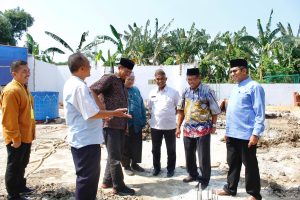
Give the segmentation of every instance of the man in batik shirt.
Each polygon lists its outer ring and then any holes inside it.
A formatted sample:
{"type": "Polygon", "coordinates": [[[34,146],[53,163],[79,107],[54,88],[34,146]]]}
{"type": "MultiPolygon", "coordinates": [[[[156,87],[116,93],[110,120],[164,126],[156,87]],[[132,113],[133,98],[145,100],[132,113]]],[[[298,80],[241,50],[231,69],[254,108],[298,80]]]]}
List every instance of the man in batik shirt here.
{"type": "Polygon", "coordinates": [[[199,68],[193,68],[191,69],[187,69],[187,81],[190,87],[186,88],[182,95],[182,98],[178,107],[178,121],[176,129],[176,135],[178,139],[180,136],[180,128],[184,119],[185,121],[183,127],[186,162],[187,171],[189,175],[182,180],[185,182],[199,181],[203,190],[208,186],[210,180],[211,172],[210,147],[210,134],[215,132],[216,128],[217,116],[221,111],[219,107],[213,90],[209,88],[209,86],[200,83],[199,68]],[[197,150],[201,177],[197,171],[196,156],[196,152],[197,150]]]}

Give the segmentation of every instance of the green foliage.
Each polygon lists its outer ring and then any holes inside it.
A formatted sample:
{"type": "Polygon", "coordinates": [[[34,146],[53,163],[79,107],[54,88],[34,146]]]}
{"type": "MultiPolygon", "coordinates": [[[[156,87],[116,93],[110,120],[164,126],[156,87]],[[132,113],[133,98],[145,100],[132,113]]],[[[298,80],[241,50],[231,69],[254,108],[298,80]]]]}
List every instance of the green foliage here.
{"type": "Polygon", "coordinates": [[[199,30],[195,28],[195,23],[193,23],[189,31],[186,32],[183,28],[179,28],[175,30],[170,32],[170,35],[167,40],[168,46],[170,50],[171,55],[176,58],[176,64],[186,63],[190,63],[194,62],[196,57],[200,51],[204,49],[207,44],[207,41],[209,38],[208,34],[207,36],[204,30],[199,31],[199,30]]]}
{"type": "MultiPolygon", "coordinates": [[[[82,33],[80,41],[77,50],[76,48],[76,52],[80,52],[84,54],[89,58],[93,60],[94,60],[96,55],[97,55],[97,52],[94,52],[93,47],[95,47],[102,43],[103,43],[103,41],[97,40],[95,40],[91,42],[83,47],[84,42],[86,42],[86,37],[87,37],[89,32],[87,31],[82,33]]],[[[75,52],[70,46],[67,42],[57,35],[48,31],[45,31],[45,34],[49,36],[58,42],[68,50],[72,52],[73,53],[75,52]]],[[[54,56],[54,53],[64,54],[66,53],[62,50],[56,47],[50,47],[44,51],[45,54],[52,53],[52,60],[54,56]]]]}
{"type": "Polygon", "coordinates": [[[1,11],[0,16],[0,43],[4,44],[15,45],[16,45],[18,39],[19,40],[20,40],[23,34],[27,29],[29,27],[33,25],[34,19],[31,15],[18,7],[14,9],[5,10],[3,13],[1,11]]]}
{"type": "Polygon", "coordinates": [[[167,57],[167,61],[166,59],[163,64],[166,65],[175,65],[176,60],[174,59],[176,58],[170,57],[168,59],[167,57]]]}
{"type": "MultiPolygon", "coordinates": [[[[49,36],[58,42],[73,53],[74,53],[74,50],[69,46],[67,42],[66,42],[61,38],[55,34],[47,31],[45,31],[45,34],[49,36]]],[[[52,48],[51,46],[50,48],[52,48]]],[[[80,42],[81,44],[81,41],[80,42]]]]}
{"type": "Polygon", "coordinates": [[[10,44],[14,45],[15,43],[15,41],[13,37],[12,30],[12,26],[7,18],[0,14],[0,44],[10,44]]]}
{"type": "Polygon", "coordinates": [[[271,10],[271,11],[268,22],[266,25],[265,30],[262,28],[261,21],[259,18],[257,21],[257,26],[259,33],[258,37],[256,37],[248,35],[240,38],[240,41],[253,44],[253,51],[258,53],[255,57],[256,57],[258,61],[258,66],[259,78],[262,82],[263,77],[266,74],[267,68],[269,65],[269,59],[271,51],[274,46],[276,42],[276,34],[280,31],[280,27],[273,30],[271,30],[271,25],[273,10],[271,10]]]}
{"type": "MultiPolygon", "coordinates": [[[[271,10],[267,23],[263,26],[260,19],[257,19],[257,25],[258,35],[249,35],[244,27],[236,32],[229,32],[219,33],[213,38],[203,29],[197,29],[194,22],[189,29],[178,28],[170,30],[173,20],[173,18],[169,23],[160,25],[156,17],[153,28],[149,20],[142,26],[133,23],[128,25],[128,29],[122,34],[112,25],[110,25],[111,35],[98,35],[95,40],[87,44],[88,30],[81,35],[77,48],[71,48],[69,44],[59,36],[51,32],[45,31],[46,34],[62,45],[66,49],[62,50],[57,47],[50,47],[43,51],[39,50],[39,44],[33,40],[31,35],[27,34],[26,46],[28,50],[35,58],[48,62],[54,63],[53,58],[55,53],[64,54],[67,52],[82,52],[89,58],[97,63],[101,61],[103,65],[110,67],[112,72],[120,57],[127,57],[135,61],[136,65],[169,65],[189,63],[197,63],[201,72],[201,77],[204,82],[230,82],[229,77],[229,60],[236,58],[245,58],[249,64],[249,72],[252,78],[264,82],[264,76],[276,76],[279,74],[291,75],[300,73],[300,25],[297,31],[293,31],[289,22],[286,26],[279,22],[277,24],[277,28],[271,29],[273,10],[271,10]],[[116,51],[108,50],[105,55],[102,50],[96,49],[100,44],[105,42],[109,42],[115,45],[116,51]]],[[[26,28],[32,25],[34,20],[30,15],[20,8],[17,8],[0,13],[0,43],[5,44],[15,45],[18,39],[20,39],[26,28]]]]}

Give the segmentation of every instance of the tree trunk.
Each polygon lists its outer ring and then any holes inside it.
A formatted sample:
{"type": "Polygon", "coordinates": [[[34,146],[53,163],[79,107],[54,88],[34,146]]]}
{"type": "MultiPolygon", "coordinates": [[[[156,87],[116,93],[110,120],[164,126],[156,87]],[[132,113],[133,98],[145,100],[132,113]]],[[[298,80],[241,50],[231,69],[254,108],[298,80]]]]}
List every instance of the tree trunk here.
{"type": "Polygon", "coordinates": [[[263,78],[263,72],[262,65],[260,65],[259,70],[259,78],[261,82],[263,78]]]}
{"type": "Polygon", "coordinates": [[[111,64],[110,71],[111,74],[114,74],[114,66],[115,65],[111,64]]]}

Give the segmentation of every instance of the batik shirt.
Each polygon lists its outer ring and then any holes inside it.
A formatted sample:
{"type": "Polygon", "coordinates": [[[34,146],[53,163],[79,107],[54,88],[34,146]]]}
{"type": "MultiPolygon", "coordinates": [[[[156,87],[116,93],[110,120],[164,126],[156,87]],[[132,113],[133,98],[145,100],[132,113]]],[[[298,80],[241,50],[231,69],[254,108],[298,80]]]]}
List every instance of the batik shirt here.
{"type": "Polygon", "coordinates": [[[215,95],[214,91],[207,85],[200,84],[197,89],[194,90],[190,88],[186,88],[182,95],[181,101],[178,106],[178,110],[184,110],[184,118],[185,122],[183,128],[184,136],[194,138],[201,137],[210,133],[212,129],[212,115],[218,115],[221,111],[218,105],[215,95]]]}

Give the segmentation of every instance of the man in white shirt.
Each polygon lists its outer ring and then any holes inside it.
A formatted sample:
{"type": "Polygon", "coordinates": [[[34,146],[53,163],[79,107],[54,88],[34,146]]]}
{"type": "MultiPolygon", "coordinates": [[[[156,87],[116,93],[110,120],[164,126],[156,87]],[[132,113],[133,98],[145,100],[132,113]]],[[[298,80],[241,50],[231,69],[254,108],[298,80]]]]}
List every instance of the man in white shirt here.
{"type": "Polygon", "coordinates": [[[155,72],[155,80],[158,87],[154,89],[150,92],[149,99],[149,108],[151,111],[151,122],[150,120],[152,143],[153,165],[154,169],[152,175],[156,176],[160,173],[161,169],[161,165],[160,161],[162,140],[164,136],[167,149],[168,158],[167,165],[167,177],[173,177],[174,173],[176,161],[176,139],[175,135],[176,127],[176,108],[178,104],[179,98],[179,93],[172,88],[166,85],[167,78],[165,73],[161,68],[155,72]]]}
{"type": "Polygon", "coordinates": [[[76,187],[75,196],[76,200],[94,200],[96,199],[98,184],[100,173],[100,169],[101,151],[100,144],[103,143],[102,124],[101,118],[105,118],[114,116],[119,117],[129,117],[131,116],[124,113],[128,110],[125,108],[108,111],[99,109],[100,102],[95,94],[91,92],[84,81],[86,77],[90,76],[90,71],[91,67],[86,57],[80,53],[75,53],[70,56],[68,60],[69,69],[72,75],[65,83],[63,93],[64,107],[66,118],[66,122],[69,128],[68,135],[68,141],[71,147],[71,150],[77,176],[76,181],[76,187]]]}

